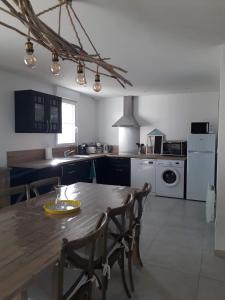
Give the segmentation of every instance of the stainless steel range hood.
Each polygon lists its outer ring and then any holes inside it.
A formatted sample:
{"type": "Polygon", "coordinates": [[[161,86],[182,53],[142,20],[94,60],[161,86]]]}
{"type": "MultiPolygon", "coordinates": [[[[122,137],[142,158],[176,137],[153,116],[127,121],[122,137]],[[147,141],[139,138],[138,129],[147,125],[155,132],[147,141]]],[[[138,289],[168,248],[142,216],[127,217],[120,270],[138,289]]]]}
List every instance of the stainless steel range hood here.
{"type": "Polygon", "coordinates": [[[133,112],[133,96],[124,96],[123,103],[123,115],[116,123],[111,126],[114,127],[139,127],[139,125],[137,121],[134,117],[133,112]]]}

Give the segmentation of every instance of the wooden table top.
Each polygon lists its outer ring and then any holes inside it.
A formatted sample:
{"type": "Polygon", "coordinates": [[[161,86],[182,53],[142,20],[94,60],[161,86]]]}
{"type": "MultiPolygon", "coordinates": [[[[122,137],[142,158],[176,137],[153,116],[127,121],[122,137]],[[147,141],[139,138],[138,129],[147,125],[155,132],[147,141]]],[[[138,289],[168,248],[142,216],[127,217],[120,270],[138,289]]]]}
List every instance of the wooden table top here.
{"type": "Polygon", "coordinates": [[[71,240],[79,238],[85,235],[89,232],[94,229],[97,219],[102,212],[106,211],[107,207],[117,207],[121,205],[128,194],[133,189],[126,187],[113,186],[87,183],[77,183],[68,187],[67,192],[68,199],[76,199],[81,201],[81,209],[79,213],[62,216],[46,215],[42,207],[45,202],[55,198],[55,193],[53,192],[34,199],[11,206],[5,208],[0,210],[0,300],[9,299],[16,293],[27,286],[32,280],[32,278],[45,268],[55,262],[60,253],[63,237],[71,240]]]}

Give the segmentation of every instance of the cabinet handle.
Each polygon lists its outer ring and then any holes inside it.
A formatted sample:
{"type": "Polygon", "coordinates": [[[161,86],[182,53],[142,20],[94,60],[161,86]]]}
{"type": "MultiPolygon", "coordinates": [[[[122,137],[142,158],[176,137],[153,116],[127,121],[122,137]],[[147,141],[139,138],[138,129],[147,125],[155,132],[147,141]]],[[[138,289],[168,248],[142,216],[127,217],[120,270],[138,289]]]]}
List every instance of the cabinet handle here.
{"type": "Polygon", "coordinates": [[[48,120],[46,121],[47,125],[47,132],[49,132],[49,121],[48,120]]]}
{"type": "Polygon", "coordinates": [[[78,164],[69,164],[66,166],[71,167],[73,167],[77,165],[78,164]]]}
{"type": "Polygon", "coordinates": [[[68,174],[74,174],[78,172],[74,170],[73,171],[69,171],[68,174]]]}

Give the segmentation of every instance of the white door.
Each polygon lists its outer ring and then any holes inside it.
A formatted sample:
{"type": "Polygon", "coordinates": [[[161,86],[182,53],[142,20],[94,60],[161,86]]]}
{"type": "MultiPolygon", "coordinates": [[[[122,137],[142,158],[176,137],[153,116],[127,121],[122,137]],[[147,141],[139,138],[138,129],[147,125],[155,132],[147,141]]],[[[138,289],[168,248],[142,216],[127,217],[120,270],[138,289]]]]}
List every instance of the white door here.
{"type": "Polygon", "coordinates": [[[137,188],[142,188],[145,182],[147,182],[151,183],[152,187],[152,193],[155,193],[155,175],[156,177],[155,169],[156,171],[155,164],[155,160],[147,159],[131,159],[131,186],[137,188]]]}
{"type": "Polygon", "coordinates": [[[198,153],[192,152],[194,153],[189,153],[187,163],[187,199],[196,200],[206,201],[206,197],[208,185],[214,185],[215,177],[215,153],[198,153]]]}

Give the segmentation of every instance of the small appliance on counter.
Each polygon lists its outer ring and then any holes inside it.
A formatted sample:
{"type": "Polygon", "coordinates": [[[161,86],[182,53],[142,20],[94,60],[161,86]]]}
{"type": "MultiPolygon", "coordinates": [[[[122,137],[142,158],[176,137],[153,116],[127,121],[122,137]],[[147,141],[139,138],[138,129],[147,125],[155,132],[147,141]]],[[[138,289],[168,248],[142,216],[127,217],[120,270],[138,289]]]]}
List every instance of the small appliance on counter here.
{"type": "Polygon", "coordinates": [[[103,152],[105,153],[109,153],[109,145],[108,144],[104,144],[103,147],[103,152]]]}
{"type": "Polygon", "coordinates": [[[191,133],[194,134],[208,134],[210,131],[210,127],[209,122],[192,122],[191,125],[191,133]]]}
{"type": "Polygon", "coordinates": [[[78,145],[78,154],[83,155],[87,155],[88,154],[87,151],[88,144],[84,143],[80,145],[78,145]]]}
{"type": "Polygon", "coordinates": [[[87,152],[87,154],[96,154],[96,145],[94,144],[92,145],[87,146],[86,150],[87,152]]]}
{"type": "Polygon", "coordinates": [[[136,143],[136,144],[138,148],[138,155],[144,154],[145,153],[144,148],[145,145],[144,144],[136,143]]]}
{"type": "Polygon", "coordinates": [[[187,154],[187,141],[175,140],[174,141],[170,140],[163,143],[163,155],[180,156],[186,156],[187,154]]]}
{"type": "Polygon", "coordinates": [[[103,145],[99,142],[97,142],[96,145],[96,153],[101,154],[99,153],[103,153],[103,145]]]}

